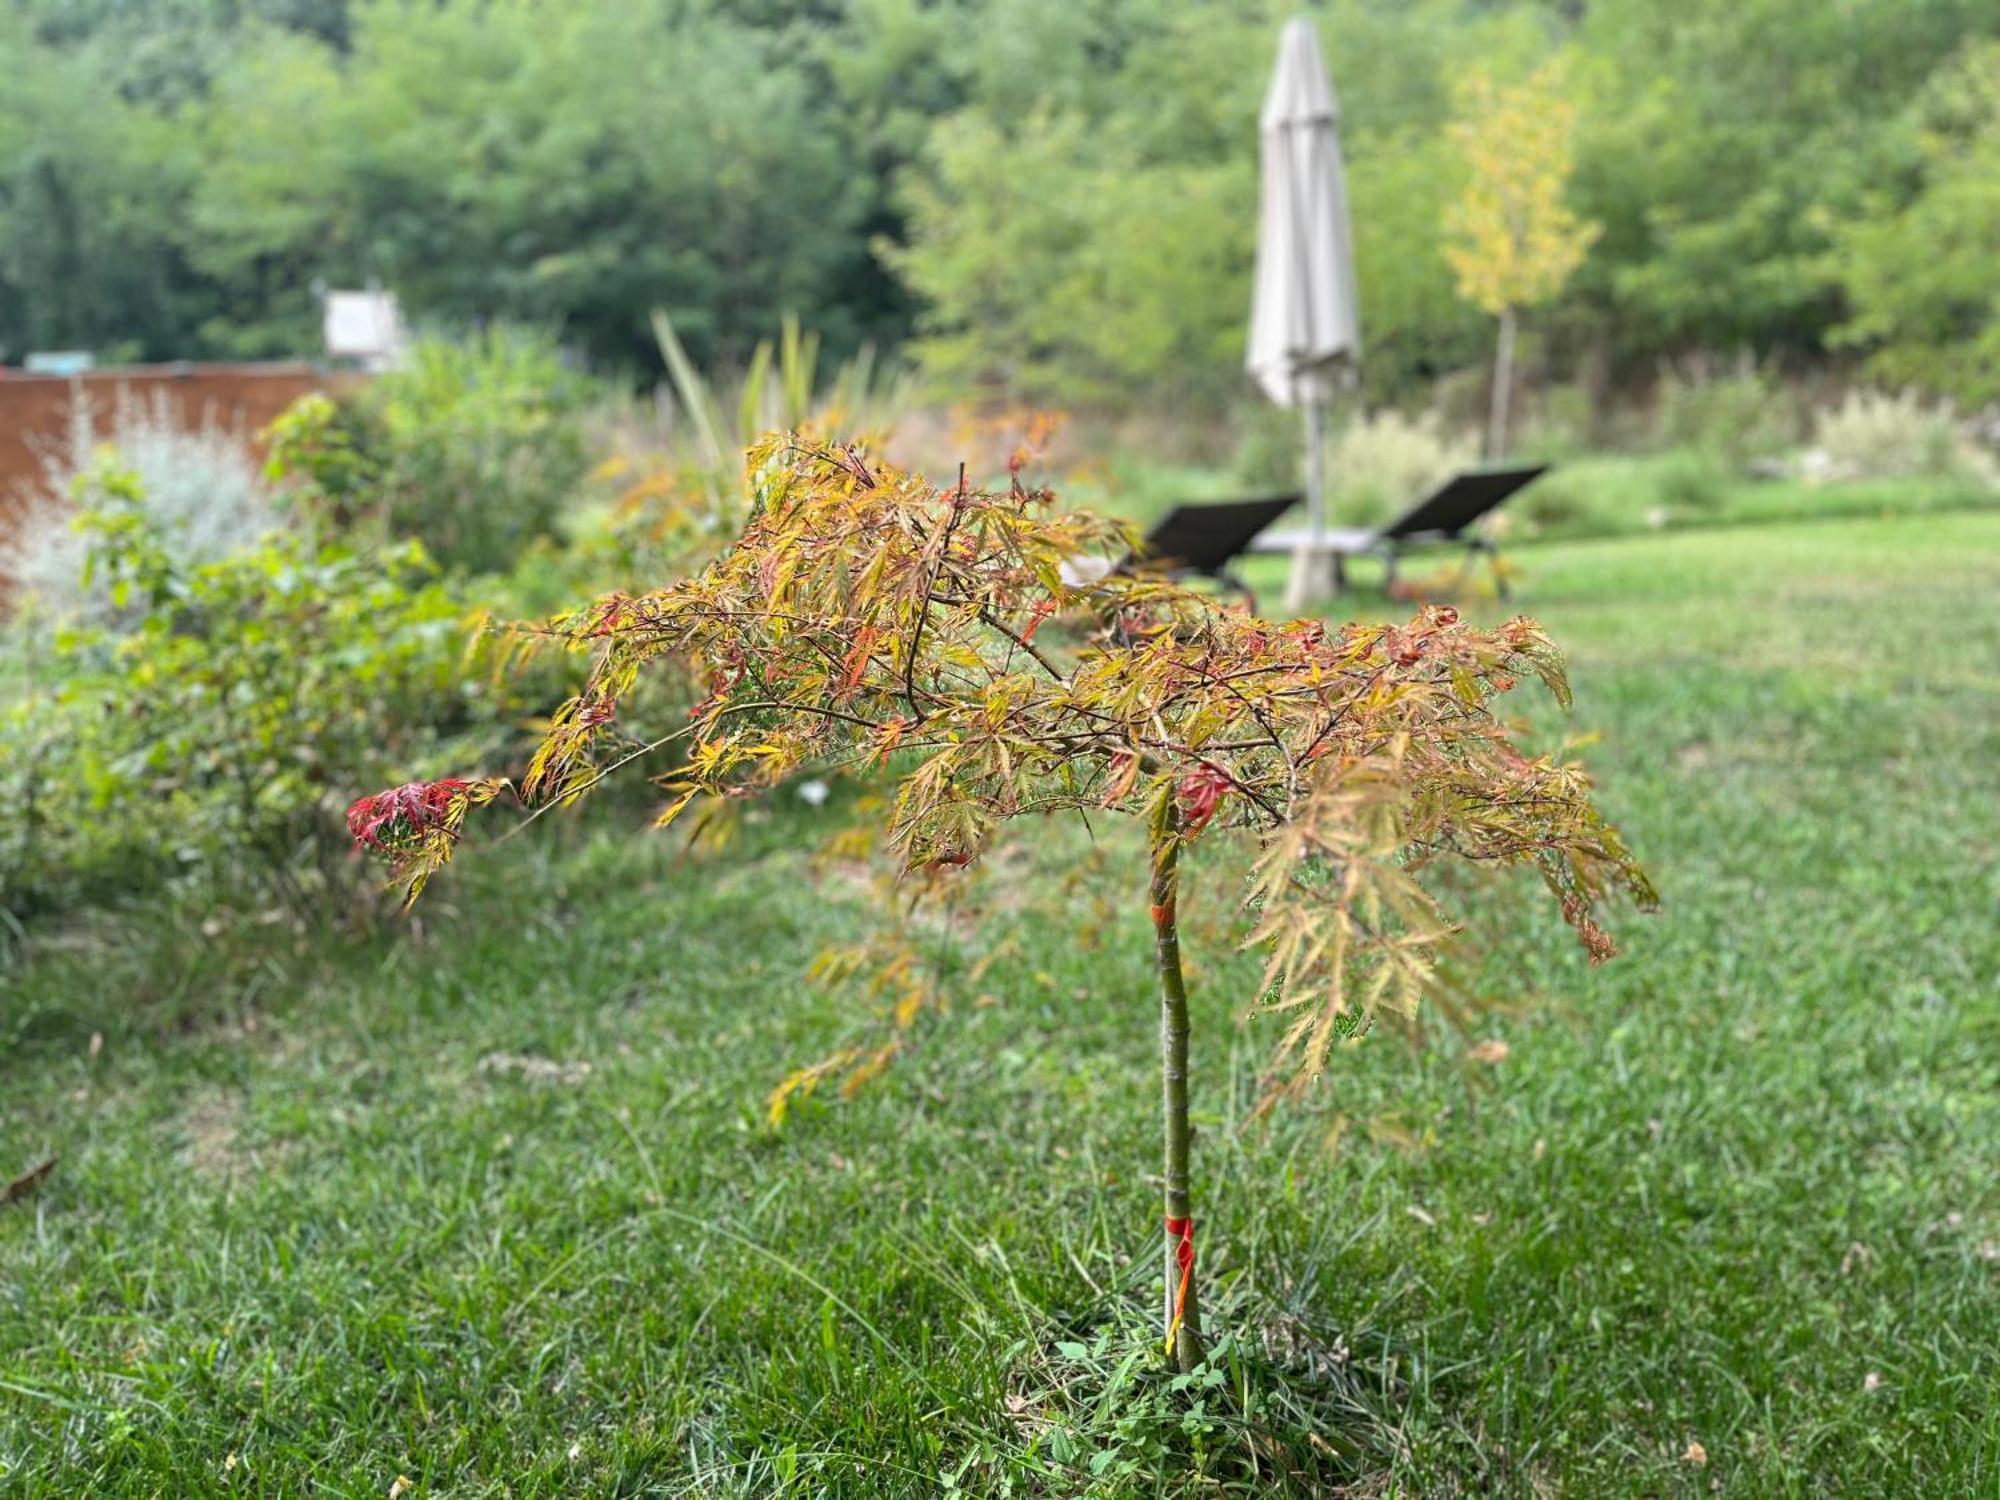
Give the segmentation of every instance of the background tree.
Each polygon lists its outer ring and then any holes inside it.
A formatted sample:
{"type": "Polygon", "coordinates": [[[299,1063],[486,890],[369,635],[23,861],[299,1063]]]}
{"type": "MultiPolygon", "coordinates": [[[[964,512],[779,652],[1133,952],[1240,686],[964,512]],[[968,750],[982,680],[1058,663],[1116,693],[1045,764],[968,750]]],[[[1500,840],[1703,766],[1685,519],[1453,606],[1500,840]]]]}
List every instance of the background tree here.
{"type": "MultiPolygon", "coordinates": [[[[526,801],[568,804],[632,762],[675,743],[685,759],[662,783],[670,799],[658,823],[705,817],[800,773],[892,771],[898,783],[886,837],[906,869],[939,871],[973,863],[1013,818],[1110,810],[1142,819],[1151,852],[1146,892],[1161,1001],[1166,1349],[1183,1371],[1203,1357],[1194,1252],[1187,1085],[1188,1015],[1178,912],[1180,866],[1192,845],[1238,829],[1259,847],[1245,902],[1249,942],[1268,953],[1261,1004],[1286,1017],[1266,1101],[1317,1078],[1336,1039],[1354,1034],[1379,1007],[1413,1007],[1452,923],[1423,876],[1436,862],[1534,866],[1595,959],[1614,951],[1592,908],[1608,881],[1647,901],[1652,893],[1574,766],[1522,755],[1492,704],[1526,674],[1566,696],[1558,653],[1526,618],[1485,633],[1434,607],[1404,627],[1267,622],[1161,579],[1122,576],[1075,588],[1062,578],[1066,560],[1127,545],[1119,528],[1086,516],[1049,515],[1046,491],[939,488],[847,449],[771,437],[750,454],[756,509],[739,545],[691,579],[636,596],[615,594],[557,622],[544,636],[595,657],[584,690],[557,712],[520,789],[526,801]],[[708,691],[686,728],[637,744],[618,730],[619,706],[646,671],[679,663],[708,691]],[[1067,650],[1039,633],[1045,621],[1077,611],[1098,624],[1067,650]]],[[[358,841],[396,856],[414,897],[454,849],[469,808],[494,797],[498,783],[469,779],[403,787],[361,800],[350,817],[358,841]]]]}
{"type": "Polygon", "coordinates": [[[311,280],[353,284],[373,277],[398,289],[412,309],[459,323],[502,317],[554,326],[605,362],[631,366],[652,356],[646,311],[663,305],[703,362],[741,360],[784,308],[822,309],[816,324],[838,350],[851,348],[863,330],[834,301],[834,282],[867,252],[857,225],[866,189],[818,118],[810,82],[777,61],[765,36],[700,18],[675,23],[644,7],[582,5],[553,16],[537,7],[451,1],[432,7],[369,3],[355,9],[350,53],[299,36],[259,50],[219,83],[205,113],[210,162],[193,209],[200,263],[221,282],[254,287],[272,317],[240,320],[235,338],[271,349],[296,345],[312,315],[311,280]]]}
{"type": "Polygon", "coordinates": [[[1488,457],[1497,458],[1505,449],[1518,312],[1554,298],[1582,263],[1601,226],[1581,220],[1564,199],[1574,164],[1573,142],[1578,114],[1561,67],[1548,63],[1520,84],[1501,84],[1482,68],[1468,75],[1459,93],[1460,117],[1450,126],[1450,137],[1463,157],[1466,175],[1463,191],[1447,216],[1446,259],[1456,274],[1461,295],[1498,321],[1487,445],[1488,457]]]}
{"type": "MultiPolygon", "coordinates": [[[[0,29],[0,345],[169,358],[317,352],[313,284],[391,283],[417,322],[534,321],[621,373],[658,373],[645,316],[665,305],[702,364],[740,362],[788,309],[827,335],[829,356],[907,340],[941,383],[970,387],[993,373],[971,336],[1034,355],[1005,375],[1016,395],[1210,413],[1246,393],[1239,368],[1256,170],[1255,117],[1285,5],[1196,0],[961,0],[723,0],[672,6],[577,0],[564,6],[388,0],[18,0],[0,29]],[[1111,326],[1097,341],[1049,324],[1051,307],[1084,304],[1111,326]]],[[[1452,191],[1454,82],[1478,68],[1512,79],[1559,51],[1590,125],[1576,134],[1573,204],[1604,233],[1542,326],[1556,370],[1587,352],[1615,378],[1649,379],[1661,359],[1703,349],[1822,361],[1850,334],[1885,350],[1904,339],[1877,326],[1891,298],[1906,328],[1934,321],[1939,301],[1845,227],[1892,222],[1930,181],[1938,194],[1904,229],[1976,238],[1976,162],[1926,161],[1911,100],[1941,91],[1969,46],[2000,34],[2000,11],[1986,0],[1697,0],[1550,6],[1539,0],[1327,0],[1322,27],[1343,110],[1373,397],[1397,397],[1479,357],[1480,315],[1457,296],[1435,232],[1452,191]]],[[[1978,338],[1994,319],[1951,292],[1946,321],[1978,338]]]]}
{"type": "Polygon", "coordinates": [[[1973,405],[2000,400],[2000,279],[1995,276],[1994,255],[2000,244],[2000,41],[1974,43],[1915,100],[1900,127],[1905,153],[1902,170],[1889,176],[1856,219],[1829,223],[1836,245],[1829,260],[1853,311],[1835,336],[1873,350],[1871,364],[1880,374],[1973,405]]]}

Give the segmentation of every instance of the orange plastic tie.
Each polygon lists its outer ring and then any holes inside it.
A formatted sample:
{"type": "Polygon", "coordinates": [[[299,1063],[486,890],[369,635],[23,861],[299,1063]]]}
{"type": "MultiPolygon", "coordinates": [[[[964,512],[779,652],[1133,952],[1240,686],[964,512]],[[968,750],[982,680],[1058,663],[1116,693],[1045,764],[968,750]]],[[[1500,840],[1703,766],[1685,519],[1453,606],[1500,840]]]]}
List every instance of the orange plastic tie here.
{"type": "Polygon", "coordinates": [[[1171,1357],[1175,1348],[1178,1331],[1183,1323],[1196,1257],[1193,1235],[1194,1225],[1192,1218],[1176,1218],[1169,1215],[1165,1221],[1166,1235],[1176,1242],[1175,1257],[1181,1272],[1180,1282],[1165,1341],[1167,1354],[1171,1357]]]}

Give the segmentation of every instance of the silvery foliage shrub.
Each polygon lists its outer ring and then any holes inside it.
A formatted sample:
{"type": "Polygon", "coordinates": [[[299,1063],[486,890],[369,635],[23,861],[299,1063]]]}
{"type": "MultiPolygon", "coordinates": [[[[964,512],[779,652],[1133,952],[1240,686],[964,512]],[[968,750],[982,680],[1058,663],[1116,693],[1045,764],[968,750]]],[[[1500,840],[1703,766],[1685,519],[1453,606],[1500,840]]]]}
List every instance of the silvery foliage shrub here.
{"type": "Polygon", "coordinates": [[[72,405],[65,434],[40,455],[42,475],[28,496],[23,525],[0,553],[0,569],[41,614],[75,623],[108,624],[116,613],[102,580],[86,581],[85,563],[91,543],[76,523],[79,505],[90,500],[91,479],[107,449],[114,451],[119,469],[134,476],[148,522],[176,562],[194,564],[216,560],[273,529],[279,523],[260,466],[241,435],[206,417],[197,427],[180,423],[162,392],[151,402],[122,394],[110,408],[108,429],[99,436],[98,406],[82,393],[72,405]]]}
{"type": "Polygon", "coordinates": [[[85,551],[111,623],[54,630],[31,646],[44,678],[0,706],[0,920],[161,890],[210,898],[249,888],[298,915],[342,908],[366,876],[349,858],[340,812],[359,787],[498,756],[521,710],[517,697],[466,665],[466,612],[415,541],[364,548],[275,529],[201,562],[186,561],[155,516],[136,474],[107,460],[82,485],[85,551]]]}
{"type": "Polygon", "coordinates": [[[1891,393],[1864,389],[1851,391],[1838,406],[1818,414],[1814,446],[1805,459],[1808,472],[1832,479],[1934,478],[1957,479],[1991,489],[2000,487],[2000,464],[1963,433],[1948,403],[1929,403],[1913,391],[1891,393]]]}
{"type": "Polygon", "coordinates": [[[1333,516],[1343,522],[1362,526],[1386,521],[1404,510],[1453,473],[1477,462],[1477,446],[1470,434],[1451,434],[1435,411],[1411,417],[1391,408],[1339,422],[1328,446],[1326,472],[1333,516]]]}

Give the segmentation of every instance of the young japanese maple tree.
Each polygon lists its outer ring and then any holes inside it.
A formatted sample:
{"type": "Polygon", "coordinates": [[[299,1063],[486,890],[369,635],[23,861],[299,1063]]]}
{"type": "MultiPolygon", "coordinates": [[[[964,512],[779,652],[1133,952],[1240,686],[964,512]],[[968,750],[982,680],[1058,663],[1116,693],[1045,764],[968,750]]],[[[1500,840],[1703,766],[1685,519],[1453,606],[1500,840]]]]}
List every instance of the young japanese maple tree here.
{"type": "MultiPolygon", "coordinates": [[[[1595,960],[1614,951],[1592,908],[1612,883],[1649,902],[1651,891],[1576,767],[1522,753],[1494,711],[1494,699],[1530,675],[1567,701],[1559,653],[1526,618],[1483,632],[1434,607],[1406,626],[1273,624],[1158,577],[1118,574],[1081,584],[1064,565],[1082,556],[1122,554],[1129,537],[1104,519],[1054,513],[1046,491],[937,487],[849,448],[775,437],[749,454],[753,514],[737,546],[695,576],[642,595],[613,595],[553,624],[551,635],[594,656],[586,687],[558,712],[519,790],[528,803],[566,803],[635,759],[683,741],[661,825],[706,800],[752,797],[806,771],[890,774],[897,782],[888,837],[906,869],[969,864],[1013,818],[1110,809],[1143,820],[1152,852],[1143,893],[1153,929],[1161,1008],[1166,1348],[1183,1370],[1203,1357],[1189,1165],[1187,993],[1180,953],[1177,875],[1190,846],[1229,833],[1257,843],[1244,905],[1247,943],[1267,953],[1262,1003],[1287,1018],[1273,1065],[1289,1090],[1318,1076],[1336,1036],[1380,1006],[1412,1006],[1452,923],[1424,876],[1440,860],[1533,867],[1595,960]],[[651,665],[691,665],[707,690],[683,729],[640,745],[618,730],[619,703],[651,665]],[[1057,614],[1093,623],[1065,649],[1040,628],[1057,614]]],[[[465,813],[501,784],[471,779],[396,790],[355,804],[356,837],[397,857],[413,897],[453,851],[465,813]]]]}

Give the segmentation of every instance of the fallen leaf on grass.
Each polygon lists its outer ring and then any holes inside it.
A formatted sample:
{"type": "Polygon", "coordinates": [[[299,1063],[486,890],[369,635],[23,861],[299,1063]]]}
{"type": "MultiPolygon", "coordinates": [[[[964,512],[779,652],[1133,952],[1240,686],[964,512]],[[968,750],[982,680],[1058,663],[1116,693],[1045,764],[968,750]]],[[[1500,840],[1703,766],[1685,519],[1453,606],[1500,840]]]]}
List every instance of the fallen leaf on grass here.
{"type": "Polygon", "coordinates": [[[1468,1055],[1472,1060],[1494,1066],[1506,1061],[1510,1054],[1510,1045],[1500,1038],[1488,1038],[1477,1043],[1469,1049],[1468,1055]]]}
{"type": "Polygon", "coordinates": [[[1708,1455],[1704,1446],[1697,1440],[1691,1439],[1682,1455],[1683,1461],[1696,1466],[1705,1466],[1708,1460],[1708,1455]]]}
{"type": "Polygon", "coordinates": [[[55,1168],[59,1157],[51,1156],[7,1184],[0,1192],[0,1206],[11,1204],[32,1194],[55,1168]]]}
{"type": "Polygon", "coordinates": [[[583,1083],[593,1071],[589,1062],[559,1062],[545,1057],[494,1052],[483,1056],[477,1064],[481,1073],[503,1076],[514,1076],[531,1083],[573,1086],[583,1083]]]}

